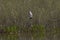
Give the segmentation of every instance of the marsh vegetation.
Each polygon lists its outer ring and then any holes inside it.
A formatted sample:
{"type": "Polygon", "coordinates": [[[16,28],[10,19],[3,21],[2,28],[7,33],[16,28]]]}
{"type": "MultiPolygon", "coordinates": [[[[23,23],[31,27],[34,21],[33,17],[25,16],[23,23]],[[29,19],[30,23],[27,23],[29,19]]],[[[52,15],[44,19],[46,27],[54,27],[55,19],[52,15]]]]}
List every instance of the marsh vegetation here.
{"type": "Polygon", "coordinates": [[[0,0],[0,39],[3,40],[60,40],[60,0],[0,0]],[[33,16],[32,20],[29,20],[28,15],[29,11],[32,11],[33,15],[33,16]],[[33,25],[32,26],[31,28],[29,24],[33,25]]]}

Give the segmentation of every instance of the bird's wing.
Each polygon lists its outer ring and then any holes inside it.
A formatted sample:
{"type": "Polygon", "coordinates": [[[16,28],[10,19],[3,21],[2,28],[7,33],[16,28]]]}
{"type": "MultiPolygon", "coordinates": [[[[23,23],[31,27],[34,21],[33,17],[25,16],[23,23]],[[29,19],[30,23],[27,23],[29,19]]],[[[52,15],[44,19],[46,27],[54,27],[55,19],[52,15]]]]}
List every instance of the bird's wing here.
{"type": "Polygon", "coordinates": [[[33,16],[32,12],[31,11],[29,12],[31,17],[33,16]]]}

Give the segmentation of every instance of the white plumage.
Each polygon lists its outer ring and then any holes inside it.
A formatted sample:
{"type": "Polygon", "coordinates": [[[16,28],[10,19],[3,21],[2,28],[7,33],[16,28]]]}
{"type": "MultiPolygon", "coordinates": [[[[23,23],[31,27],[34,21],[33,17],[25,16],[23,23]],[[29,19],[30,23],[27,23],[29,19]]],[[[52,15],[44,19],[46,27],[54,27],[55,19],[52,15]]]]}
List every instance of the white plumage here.
{"type": "Polygon", "coordinates": [[[29,16],[31,20],[33,16],[33,15],[31,11],[29,11],[29,16]]]}

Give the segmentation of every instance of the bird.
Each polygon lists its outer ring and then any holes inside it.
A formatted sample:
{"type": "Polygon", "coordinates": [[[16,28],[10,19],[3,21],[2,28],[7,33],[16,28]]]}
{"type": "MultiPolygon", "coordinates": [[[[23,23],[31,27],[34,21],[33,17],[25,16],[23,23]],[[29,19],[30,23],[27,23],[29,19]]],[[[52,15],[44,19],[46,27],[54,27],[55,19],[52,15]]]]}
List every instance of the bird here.
{"type": "Polygon", "coordinates": [[[27,22],[27,24],[28,26],[27,25],[28,29],[30,29],[31,29],[32,25],[33,14],[32,11],[29,11],[28,15],[29,14],[28,24],[27,22]],[[30,27],[30,28],[29,28],[29,27],[30,27]]]}
{"type": "Polygon", "coordinates": [[[29,19],[32,19],[33,15],[31,11],[29,11],[29,19]]]}

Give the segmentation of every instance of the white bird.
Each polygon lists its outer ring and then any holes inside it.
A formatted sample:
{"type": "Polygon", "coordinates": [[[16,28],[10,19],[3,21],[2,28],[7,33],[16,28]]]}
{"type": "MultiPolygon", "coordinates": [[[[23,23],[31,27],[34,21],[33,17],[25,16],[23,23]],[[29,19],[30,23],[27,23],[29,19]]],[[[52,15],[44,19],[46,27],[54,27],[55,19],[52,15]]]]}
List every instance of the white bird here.
{"type": "Polygon", "coordinates": [[[33,15],[31,11],[29,11],[29,18],[32,19],[33,15]]]}

